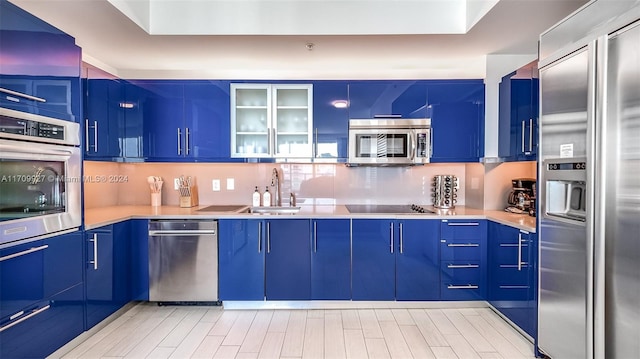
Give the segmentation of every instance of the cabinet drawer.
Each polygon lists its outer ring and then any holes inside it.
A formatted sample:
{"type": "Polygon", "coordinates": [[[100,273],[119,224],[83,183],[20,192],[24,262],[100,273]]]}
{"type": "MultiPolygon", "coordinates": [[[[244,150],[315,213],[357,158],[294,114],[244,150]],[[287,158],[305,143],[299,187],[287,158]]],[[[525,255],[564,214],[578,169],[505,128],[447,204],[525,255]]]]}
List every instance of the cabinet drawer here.
{"type": "Polygon", "coordinates": [[[482,276],[480,262],[478,261],[468,261],[464,262],[456,261],[443,261],[441,264],[441,282],[444,284],[452,284],[463,283],[467,284],[472,282],[478,284],[482,276]]]}
{"type": "Polygon", "coordinates": [[[461,220],[443,220],[441,223],[441,239],[479,239],[483,237],[483,234],[486,229],[484,224],[482,221],[472,220],[467,221],[461,220]]]}
{"type": "Polygon", "coordinates": [[[22,315],[10,321],[1,323],[4,330],[0,333],[0,358],[44,358],[80,334],[84,328],[84,320],[83,285],[79,284],[43,301],[37,303],[22,315]]]}
{"type": "Polygon", "coordinates": [[[479,240],[451,240],[441,239],[441,261],[448,261],[471,260],[480,260],[482,252],[481,249],[481,244],[479,240]]]}
{"type": "Polygon", "coordinates": [[[484,300],[482,292],[483,289],[481,285],[477,283],[447,283],[443,282],[441,285],[441,300],[484,300]]]}
{"type": "Polygon", "coordinates": [[[529,269],[524,265],[520,271],[517,270],[517,266],[513,265],[514,266],[508,265],[510,266],[501,266],[498,268],[494,268],[494,271],[492,271],[492,282],[495,287],[502,286],[502,285],[511,286],[527,285],[529,278],[529,269]]]}

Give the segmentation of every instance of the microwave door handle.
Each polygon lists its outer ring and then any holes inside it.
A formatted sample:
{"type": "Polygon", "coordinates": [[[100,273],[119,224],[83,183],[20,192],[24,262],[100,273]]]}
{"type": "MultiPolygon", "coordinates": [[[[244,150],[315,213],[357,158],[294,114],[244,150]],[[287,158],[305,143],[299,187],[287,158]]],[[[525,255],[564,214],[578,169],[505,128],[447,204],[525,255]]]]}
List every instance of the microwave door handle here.
{"type": "Polygon", "coordinates": [[[415,160],[416,150],[416,138],[415,138],[417,135],[415,131],[411,131],[409,135],[409,140],[411,152],[410,159],[410,160],[412,164],[415,160]]]}

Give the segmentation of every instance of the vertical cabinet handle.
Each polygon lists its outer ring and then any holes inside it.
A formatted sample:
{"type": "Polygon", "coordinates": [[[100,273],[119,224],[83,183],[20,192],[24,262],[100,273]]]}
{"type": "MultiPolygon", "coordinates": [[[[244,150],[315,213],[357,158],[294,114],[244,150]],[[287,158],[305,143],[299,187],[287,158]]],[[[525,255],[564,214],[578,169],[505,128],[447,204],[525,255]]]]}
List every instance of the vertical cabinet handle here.
{"type": "Polygon", "coordinates": [[[94,152],[98,152],[98,122],[96,121],[94,121],[94,152]]]}
{"type": "Polygon", "coordinates": [[[393,222],[391,222],[390,227],[390,253],[394,254],[394,226],[393,222]]]}
{"type": "Polygon", "coordinates": [[[318,222],[314,221],[313,233],[314,241],[314,253],[317,252],[317,223],[318,222]]]}
{"type": "Polygon", "coordinates": [[[312,155],[314,158],[318,157],[318,130],[316,127],[314,130],[315,142],[314,140],[313,153],[312,155]]]}
{"type": "Polygon", "coordinates": [[[277,154],[277,146],[276,133],[276,129],[271,129],[272,133],[273,131],[272,140],[273,144],[272,149],[273,147],[273,153],[274,155],[277,154]]]}
{"type": "Polygon", "coordinates": [[[181,155],[181,131],[179,127],[177,130],[177,154],[180,155],[181,155]]]}
{"type": "Polygon", "coordinates": [[[261,247],[262,231],[262,222],[258,222],[258,253],[261,253],[262,249],[261,247]]]}
{"type": "Polygon", "coordinates": [[[529,152],[533,151],[532,150],[533,134],[533,120],[531,117],[529,120],[529,152]]]}
{"type": "Polygon", "coordinates": [[[403,254],[403,223],[400,223],[399,226],[399,239],[400,253],[403,254]]]}
{"type": "Polygon", "coordinates": [[[522,267],[522,235],[520,232],[518,235],[518,256],[517,261],[518,261],[517,265],[518,271],[521,271],[522,267]]]}
{"type": "Polygon", "coordinates": [[[268,154],[274,154],[273,150],[272,152],[271,134],[271,130],[269,129],[267,129],[267,150],[268,154]]]}
{"type": "Polygon", "coordinates": [[[271,244],[270,241],[270,223],[268,222],[266,223],[266,227],[267,245],[267,253],[270,253],[271,244]]]}
{"type": "Polygon", "coordinates": [[[90,145],[89,132],[89,120],[87,119],[85,119],[85,151],[88,152],[89,152],[90,145]]]}
{"type": "Polygon", "coordinates": [[[522,126],[521,131],[522,129],[521,136],[522,141],[521,144],[521,152],[525,152],[525,122],[523,119],[522,124],[522,126]]]}
{"type": "Polygon", "coordinates": [[[94,233],[92,237],[89,241],[93,243],[93,257],[94,255],[93,261],[88,262],[93,264],[93,269],[96,270],[98,269],[98,234],[94,233]]]}
{"type": "Polygon", "coordinates": [[[185,129],[185,152],[188,157],[190,150],[190,132],[188,127],[186,128],[185,129]]]}

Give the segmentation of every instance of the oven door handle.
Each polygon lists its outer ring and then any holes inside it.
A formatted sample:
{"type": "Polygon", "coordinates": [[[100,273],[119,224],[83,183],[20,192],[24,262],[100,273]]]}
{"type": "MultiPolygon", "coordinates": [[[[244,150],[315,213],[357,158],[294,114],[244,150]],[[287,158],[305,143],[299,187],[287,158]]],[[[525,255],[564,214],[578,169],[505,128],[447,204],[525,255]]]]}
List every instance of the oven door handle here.
{"type": "Polygon", "coordinates": [[[22,145],[17,145],[13,144],[5,143],[0,144],[0,150],[3,154],[10,153],[15,153],[24,154],[27,150],[30,155],[63,155],[68,156],[73,154],[72,150],[67,149],[53,148],[39,148],[32,143],[22,142],[18,142],[22,145]],[[25,147],[27,144],[29,147],[25,147]],[[35,152],[34,149],[38,149],[35,152]]]}

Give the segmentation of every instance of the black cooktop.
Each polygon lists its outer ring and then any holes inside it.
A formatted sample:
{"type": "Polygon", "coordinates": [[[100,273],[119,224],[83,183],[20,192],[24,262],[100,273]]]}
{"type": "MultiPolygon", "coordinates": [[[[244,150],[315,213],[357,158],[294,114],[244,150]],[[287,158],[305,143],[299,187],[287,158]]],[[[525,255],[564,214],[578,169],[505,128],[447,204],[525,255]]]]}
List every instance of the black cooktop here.
{"type": "Polygon", "coordinates": [[[424,214],[435,213],[421,206],[413,204],[409,205],[381,205],[367,204],[361,205],[358,204],[354,205],[347,205],[345,206],[350,213],[357,214],[424,214]]]}

